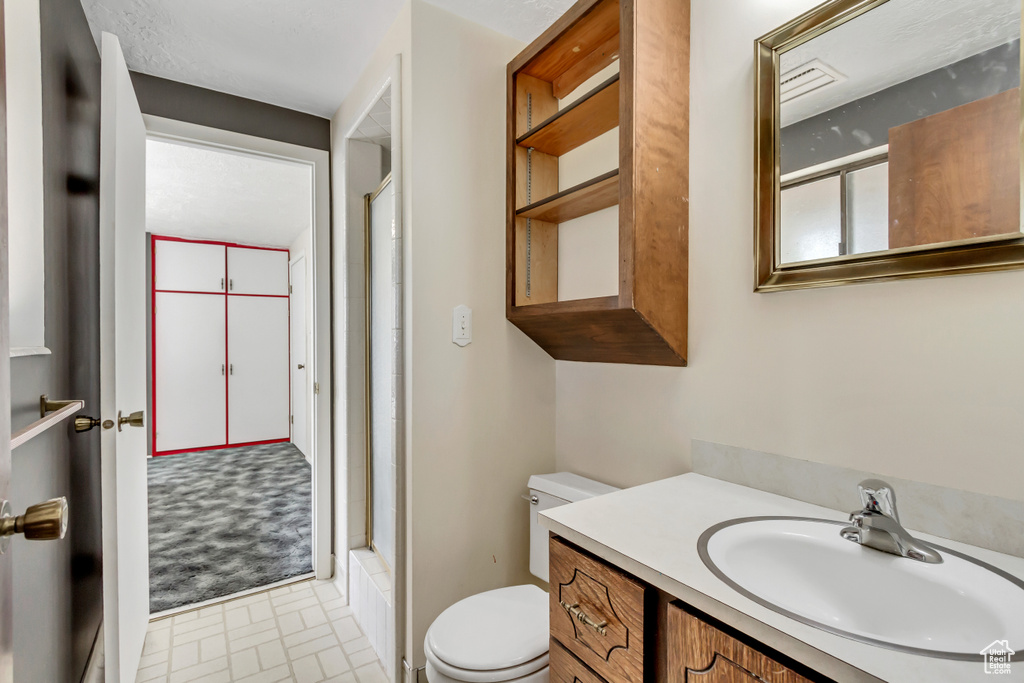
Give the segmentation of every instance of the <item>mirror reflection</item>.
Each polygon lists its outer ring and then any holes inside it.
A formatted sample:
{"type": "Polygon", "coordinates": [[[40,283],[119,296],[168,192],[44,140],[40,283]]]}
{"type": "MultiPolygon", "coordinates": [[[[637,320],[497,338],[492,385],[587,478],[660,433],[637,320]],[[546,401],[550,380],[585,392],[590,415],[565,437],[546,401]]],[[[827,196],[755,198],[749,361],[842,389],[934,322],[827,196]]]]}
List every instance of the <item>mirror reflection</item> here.
{"type": "Polygon", "coordinates": [[[784,264],[1003,236],[1020,237],[1020,0],[890,0],[780,55],[779,71],[781,197],[777,263],[784,264]]]}

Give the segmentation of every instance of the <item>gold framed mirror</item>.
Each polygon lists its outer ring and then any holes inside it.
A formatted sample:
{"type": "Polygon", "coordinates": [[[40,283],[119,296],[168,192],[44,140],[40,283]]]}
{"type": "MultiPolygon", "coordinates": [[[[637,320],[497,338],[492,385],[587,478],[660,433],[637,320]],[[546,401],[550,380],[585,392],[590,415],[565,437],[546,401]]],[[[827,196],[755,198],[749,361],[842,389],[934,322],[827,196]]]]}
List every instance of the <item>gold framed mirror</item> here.
{"type": "Polygon", "coordinates": [[[1022,131],[1020,26],[1022,0],[830,0],[759,39],[756,44],[755,214],[755,291],[831,286],[866,281],[1024,268],[1024,234],[1021,221],[1022,131]]]}

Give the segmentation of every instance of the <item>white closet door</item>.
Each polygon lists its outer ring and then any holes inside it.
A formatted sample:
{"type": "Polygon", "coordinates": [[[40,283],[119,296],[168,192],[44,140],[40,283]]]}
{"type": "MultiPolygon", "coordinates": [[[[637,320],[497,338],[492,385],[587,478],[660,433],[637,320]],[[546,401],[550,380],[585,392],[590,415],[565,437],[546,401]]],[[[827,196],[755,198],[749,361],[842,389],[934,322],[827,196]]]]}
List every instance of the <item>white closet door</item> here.
{"type": "Polygon", "coordinates": [[[156,452],[162,452],[222,445],[226,444],[225,319],[225,297],[216,295],[157,292],[156,296],[155,335],[155,380],[156,452]]]}
{"type": "MultiPolygon", "coordinates": [[[[229,441],[233,444],[255,442],[289,438],[289,336],[288,297],[228,296],[229,417],[228,422],[229,441]]],[[[284,271],[287,277],[287,262],[284,271]]]]}
{"type": "Polygon", "coordinates": [[[222,293],[226,285],[225,247],[221,245],[183,242],[164,240],[157,238],[155,242],[154,282],[157,290],[222,293]]]}
{"type": "Polygon", "coordinates": [[[288,295],[289,255],[287,250],[228,247],[228,264],[229,292],[235,294],[279,295],[284,296],[288,295]]]}

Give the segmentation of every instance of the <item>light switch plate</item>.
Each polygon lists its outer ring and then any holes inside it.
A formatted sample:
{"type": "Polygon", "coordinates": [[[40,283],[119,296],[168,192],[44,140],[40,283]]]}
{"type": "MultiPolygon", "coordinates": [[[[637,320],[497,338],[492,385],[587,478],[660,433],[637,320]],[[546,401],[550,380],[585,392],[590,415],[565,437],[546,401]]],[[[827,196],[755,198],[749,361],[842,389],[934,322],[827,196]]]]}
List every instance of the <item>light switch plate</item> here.
{"type": "Polygon", "coordinates": [[[472,309],[464,305],[460,305],[453,308],[452,325],[452,342],[463,348],[472,341],[472,309]]]}

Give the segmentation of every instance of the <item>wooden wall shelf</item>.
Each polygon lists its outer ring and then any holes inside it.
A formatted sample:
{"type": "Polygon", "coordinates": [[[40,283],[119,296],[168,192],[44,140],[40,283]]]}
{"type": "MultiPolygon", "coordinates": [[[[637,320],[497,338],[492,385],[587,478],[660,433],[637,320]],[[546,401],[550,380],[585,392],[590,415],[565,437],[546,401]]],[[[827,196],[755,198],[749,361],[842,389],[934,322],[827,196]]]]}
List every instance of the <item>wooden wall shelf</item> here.
{"type": "Polygon", "coordinates": [[[616,74],[580,99],[546,120],[518,139],[517,143],[520,147],[533,148],[541,152],[555,156],[560,156],[613,129],[619,124],[619,86],[620,76],[616,74]]]}
{"type": "Polygon", "coordinates": [[[689,0],[580,0],[508,65],[507,158],[506,317],[556,359],[682,366],[686,364],[688,294],[689,0]],[[611,296],[558,302],[558,224],[618,204],[619,253],[618,294],[611,296]],[[558,158],[617,126],[619,131],[619,169],[566,189],[558,188],[558,158]],[[620,72],[560,111],[559,101],[618,59],[620,72]]]}
{"type": "Polygon", "coordinates": [[[616,205],[619,200],[618,168],[607,173],[524,207],[516,212],[517,217],[555,223],[559,223],[581,217],[590,213],[616,205]]]}

